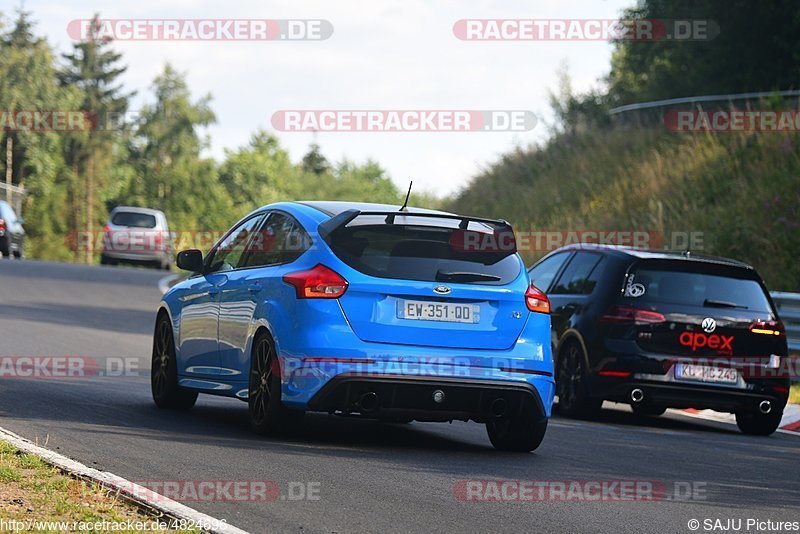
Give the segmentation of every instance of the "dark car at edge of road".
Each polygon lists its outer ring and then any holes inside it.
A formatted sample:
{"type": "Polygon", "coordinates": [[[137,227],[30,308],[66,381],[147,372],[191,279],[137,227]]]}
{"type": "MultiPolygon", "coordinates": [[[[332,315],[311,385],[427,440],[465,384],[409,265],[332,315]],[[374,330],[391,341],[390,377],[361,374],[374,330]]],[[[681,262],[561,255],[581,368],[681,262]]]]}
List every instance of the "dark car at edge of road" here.
{"type": "Polygon", "coordinates": [[[638,250],[624,247],[586,244],[566,246],[550,253],[528,270],[533,283],[546,293],[551,303],[552,335],[560,413],[573,417],[590,417],[598,411],[604,400],[628,403],[638,416],[659,416],[668,408],[710,409],[734,413],[740,430],[746,434],[770,435],[778,428],[789,393],[790,379],[783,363],[788,354],[786,332],[762,279],[751,266],[734,260],[688,253],[638,250]]]}

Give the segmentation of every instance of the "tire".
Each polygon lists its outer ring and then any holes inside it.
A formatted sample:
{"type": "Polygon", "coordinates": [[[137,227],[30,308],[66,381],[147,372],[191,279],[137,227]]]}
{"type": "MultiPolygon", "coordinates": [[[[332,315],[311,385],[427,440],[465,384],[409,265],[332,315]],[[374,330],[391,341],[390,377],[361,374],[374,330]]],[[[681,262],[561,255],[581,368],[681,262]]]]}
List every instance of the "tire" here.
{"type": "Polygon", "coordinates": [[[603,400],[599,398],[593,398],[589,396],[586,374],[584,353],[579,344],[573,341],[568,343],[563,349],[558,361],[558,369],[556,375],[556,389],[559,399],[558,407],[561,414],[573,418],[587,418],[596,415],[602,405],[603,400]]]}
{"type": "Polygon", "coordinates": [[[0,253],[3,258],[10,258],[10,241],[9,243],[10,238],[7,233],[5,238],[0,239],[0,253]]]}
{"type": "Polygon", "coordinates": [[[103,265],[108,265],[110,262],[107,256],[101,254],[100,260],[100,264],[103,265]]]}
{"type": "Polygon", "coordinates": [[[663,415],[667,407],[643,403],[638,404],[632,404],[631,407],[634,414],[638,417],[655,417],[663,415]]]}
{"type": "Polygon", "coordinates": [[[518,452],[530,452],[536,450],[541,443],[545,435],[547,427],[547,419],[537,421],[527,417],[515,417],[495,420],[486,423],[487,433],[492,444],[498,450],[518,452]]]}
{"type": "Polygon", "coordinates": [[[177,377],[177,364],[175,354],[175,348],[171,323],[166,315],[159,315],[154,333],[153,350],[151,365],[151,392],[156,406],[163,409],[189,410],[193,407],[198,396],[198,392],[185,389],[178,386],[177,377]]]}
{"type": "Polygon", "coordinates": [[[254,339],[251,357],[251,367],[248,391],[248,412],[251,429],[256,433],[262,435],[275,435],[283,431],[295,429],[303,419],[304,411],[291,410],[283,406],[281,399],[281,386],[280,367],[277,357],[273,340],[267,332],[262,332],[254,339]]]}
{"type": "Polygon", "coordinates": [[[19,260],[23,259],[23,250],[22,243],[20,243],[17,250],[13,252],[13,255],[15,259],[19,260]]]}
{"type": "Polygon", "coordinates": [[[737,425],[742,433],[749,435],[764,436],[768,436],[772,434],[779,428],[783,413],[774,411],[767,414],[763,414],[756,412],[742,411],[736,413],[736,419],[737,425]]]}

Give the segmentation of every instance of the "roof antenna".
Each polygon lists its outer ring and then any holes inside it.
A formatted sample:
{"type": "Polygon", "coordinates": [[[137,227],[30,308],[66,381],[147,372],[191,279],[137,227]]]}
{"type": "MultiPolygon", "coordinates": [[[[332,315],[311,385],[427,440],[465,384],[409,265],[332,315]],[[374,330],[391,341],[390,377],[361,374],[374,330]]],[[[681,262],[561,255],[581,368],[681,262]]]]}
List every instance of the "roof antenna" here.
{"type": "Polygon", "coordinates": [[[413,181],[414,180],[410,181],[406,197],[405,198],[404,204],[402,206],[398,211],[409,211],[407,210],[407,206],[409,199],[411,190],[413,183],[413,181]]]}

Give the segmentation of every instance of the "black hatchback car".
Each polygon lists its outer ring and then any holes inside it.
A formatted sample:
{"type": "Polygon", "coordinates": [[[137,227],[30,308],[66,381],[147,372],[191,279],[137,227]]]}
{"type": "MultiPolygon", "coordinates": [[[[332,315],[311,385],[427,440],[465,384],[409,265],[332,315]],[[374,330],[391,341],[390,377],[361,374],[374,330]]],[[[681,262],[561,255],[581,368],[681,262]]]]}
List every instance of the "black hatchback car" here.
{"type": "Polygon", "coordinates": [[[788,351],[785,331],[763,282],[753,267],[734,260],[692,254],[640,250],[604,245],[571,245],[551,252],[528,270],[533,283],[547,294],[551,304],[552,335],[560,413],[573,417],[587,417],[599,410],[604,400],[629,403],[638,416],[658,416],[668,408],[711,409],[735,414],[738,427],[746,434],[769,435],[778,428],[789,393],[789,374],[784,362],[788,351]]]}

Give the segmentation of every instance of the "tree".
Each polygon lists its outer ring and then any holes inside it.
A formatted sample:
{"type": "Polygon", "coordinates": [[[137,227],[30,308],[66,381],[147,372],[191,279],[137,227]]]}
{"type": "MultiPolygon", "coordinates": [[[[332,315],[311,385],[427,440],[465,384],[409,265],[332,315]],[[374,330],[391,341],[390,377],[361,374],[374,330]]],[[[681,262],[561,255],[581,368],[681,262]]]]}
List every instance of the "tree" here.
{"type": "Polygon", "coordinates": [[[302,174],[291,161],[288,152],[281,147],[277,138],[260,129],[252,136],[248,145],[235,151],[226,150],[226,157],[220,168],[220,181],[226,189],[236,208],[237,213],[244,214],[258,206],[288,198],[288,194],[298,183],[302,174]]]}
{"type": "Polygon", "coordinates": [[[623,19],[709,20],[708,33],[710,40],[619,41],[613,54],[611,71],[609,77],[610,95],[615,105],[669,98],[795,88],[800,78],[800,38],[800,4],[791,0],[777,0],[770,2],[753,2],[746,0],[643,0],[639,5],[624,12],[623,19]]]}
{"type": "Polygon", "coordinates": [[[310,145],[308,153],[302,158],[302,167],[305,172],[312,172],[317,175],[320,175],[326,172],[330,169],[330,165],[326,158],[321,153],[320,146],[315,142],[310,145]]]}
{"type": "MultiPolygon", "coordinates": [[[[70,185],[62,154],[63,132],[25,130],[17,127],[3,133],[1,142],[4,166],[4,176],[7,181],[26,188],[27,195],[23,202],[22,211],[27,221],[26,250],[28,254],[60,259],[70,257],[64,239],[69,229],[70,211],[65,201],[70,185]]],[[[81,97],[77,88],[58,86],[52,51],[44,40],[34,36],[30,14],[20,10],[11,30],[0,35],[0,110],[13,111],[34,111],[75,110],[81,97]]]]}
{"type": "MultiPolygon", "coordinates": [[[[127,68],[118,65],[121,55],[109,49],[110,39],[97,37],[101,25],[96,14],[90,23],[88,39],[73,45],[72,53],[63,55],[69,64],[60,75],[61,85],[78,87],[81,91],[83,98],[81,109],[92,115],[99,127],[87,132],[74,132],[67,137],[66,160],[79,180],[83,176],[84,192],[83,199],[85,208],[84,227],[90,234],[97,222],[95,212],[97,200],[95,190],[105,188],[112,160],[112,152],[115,140],[115,131],[104,130],[111,122],[113,114],[122,114],[127,110],[130,94],[124,94],[120,86],[116,84],[119,77],[127,68]]],[[[86,262],[90,264],[93,260],[92,239],[86,251],[86,262]]]]}
{"type": "Polygon", "coordinates": [[[203,230],[227,228],[235,219],[229,197],[219,181],[215,161],[201,157],[201,152],[209,143],[202,137],[199,130],[215,122],[215,117],[209,105],[211,97],[207,95],[196,102],[192,100],[184,75],[167,64],[161,74],[155,78],[153,85],[156,103],[143,106],[139,123],[128,148],[134,173],[128,185],[120,194],[120,201],[163,210],[167,215],[173,228],[203,230]]]}

